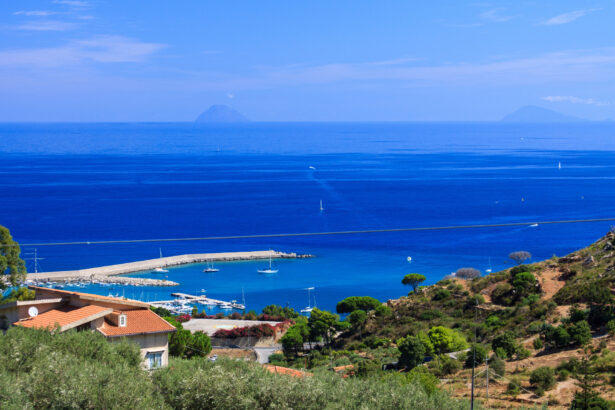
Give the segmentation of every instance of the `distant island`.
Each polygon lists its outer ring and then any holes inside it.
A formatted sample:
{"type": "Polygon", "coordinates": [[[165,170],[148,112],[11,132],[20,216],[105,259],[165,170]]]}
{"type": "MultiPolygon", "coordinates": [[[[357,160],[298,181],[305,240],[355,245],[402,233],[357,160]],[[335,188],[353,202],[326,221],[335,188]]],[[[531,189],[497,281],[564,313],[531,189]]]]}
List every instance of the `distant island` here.
{"type": "Polygon", "coordinates": [[[578,122],[587,121],[587,120],[580,118],[563,114],[556,111],[536,106],[524,106],[502,118],[501,122],[532,123],[544,123],[567,122],[578,122]]]}
{"type": "Polygon", "coordinates": [[[205,111],[200,114],[195,121],[197,123],[233,123],[248,122],[249,120],[239,112],[227,106],[223,105],[213,105],[205,111]]]}

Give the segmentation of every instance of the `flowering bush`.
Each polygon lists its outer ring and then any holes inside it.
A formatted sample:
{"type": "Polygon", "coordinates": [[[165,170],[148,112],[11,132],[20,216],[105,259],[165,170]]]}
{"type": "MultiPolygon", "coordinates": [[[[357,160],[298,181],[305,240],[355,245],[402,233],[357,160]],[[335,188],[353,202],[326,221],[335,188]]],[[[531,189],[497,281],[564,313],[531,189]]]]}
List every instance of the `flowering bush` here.
{"type": "Polygon", "coordinates": [[[188,314],[184,314],[176,317],[176,320],[181,323],[187,322],[187,321],[191,320],[191,316],[188,314]]]}
{"type": "Polygon", "coordinates": [[[232,339],[242,337],[253,337],[259,339],[265,337],[271,337],[275,335],[276,329],[275,327],[268,324],[260,324],[255,326],[241,327],[227,330],[223,329],[220,329],[215,332],[213,336],[219,338],[228,338],[232,339]]]}

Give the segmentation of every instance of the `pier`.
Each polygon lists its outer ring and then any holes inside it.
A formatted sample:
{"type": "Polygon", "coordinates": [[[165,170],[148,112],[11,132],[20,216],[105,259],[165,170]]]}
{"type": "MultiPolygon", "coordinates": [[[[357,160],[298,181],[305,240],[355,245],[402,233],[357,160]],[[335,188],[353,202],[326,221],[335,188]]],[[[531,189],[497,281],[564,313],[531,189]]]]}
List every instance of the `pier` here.
{"type": "Polygon", "coordinates": [[[179,283],[166,280],[139,278],[118,278],[113,276],[142,272],[152,271],[156,269],[196,263],[251,260],[262,260],[272,258],[276,259],[287,258],[304,258],[309,257],[313,255],[299,255],[295,253],[287,253],[268,250],[266,251],[232,252],[216,253],[192,254],[179,255],[119,264],[77,270],[31,273],[27,274],[27,280],[36,281],[68,282],[80,280],[106,282],[121,282],[125,284],[142,284],[152,286],[175,286],[179,283]]]}
{"type": "Polygon", "coordinates": [[[170,294],[177,299],[149,302],[150,306],[161,307],[167,309],[174,313],[188,313],[185,311],[192,308],[187,308],[186,304],[195,303],[203,305],[218,306],[223,308],[243,310],[245,306],[235,301],[224,301],[206,297],[205,295],[197,296],[178,292],[170,294]]]}

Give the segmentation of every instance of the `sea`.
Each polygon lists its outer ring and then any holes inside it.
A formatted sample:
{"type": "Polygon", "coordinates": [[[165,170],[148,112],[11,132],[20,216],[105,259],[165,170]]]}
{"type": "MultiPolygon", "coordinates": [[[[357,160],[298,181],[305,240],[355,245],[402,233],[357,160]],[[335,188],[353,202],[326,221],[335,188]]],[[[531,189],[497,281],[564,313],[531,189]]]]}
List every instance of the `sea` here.
{"type": "Polygon", "coordinates": [[[246,310],[260,311],[265,305],[276,304],[300,309],[309,305],[334,311],[336,303],[345,297],[369,295],[383,301],[406,295],[409,289],[400,282],[406,273],[422,273],[431,285],[462,266],[496,271],[510,267],[509,252],[523,250],[532,253],[532,262],[563,255],[590,244],[609,231],[612,223],[543,224],[539,222],[615,217],[615,123],[588,122],[575,124],[448,123],[254,123],[219,125],[179,123],[0,123],[0,224],[6,226],[20,244],[29,272],[35,271],[33,252],[38,253],[38,271],[74,270],[173,255],[192,253],[268,250],[313,254],[315,258],[274,260],[279,272],[270,276],[257,273],[265,261],[216,263],[219,272],[207,275],[199,264],[170,268],[167,274],[143,272],[131,276],[167,279],[181,283],[173,288],[89,285],[74,290],[152,301],[170,299],[172,291],[199,295],[202,289],[213,299],[245,301],[246,310]],[[37,243],[86,242],[385,229],[509,223],[525,223],[514,227],[191,241],[158,241],[114,244],[32,245],[37,243]]]}

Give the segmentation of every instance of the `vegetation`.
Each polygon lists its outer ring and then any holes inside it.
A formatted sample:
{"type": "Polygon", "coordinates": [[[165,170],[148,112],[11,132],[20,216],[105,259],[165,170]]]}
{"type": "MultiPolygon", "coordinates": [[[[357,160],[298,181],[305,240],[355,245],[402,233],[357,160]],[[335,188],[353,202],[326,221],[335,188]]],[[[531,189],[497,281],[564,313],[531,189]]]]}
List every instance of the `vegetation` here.
{"type": "Polygon", "coordinates": [[[532,257],[532,256],[529,252],[525,251],[517,251],[509,254],[509,258],[516,262],[517,264],[521,264],[532,257]]]}
{"type": "Polygon", "coordinates": [[[16,242],[13,239],[8,229],[0,224],[0,289],[6,289],[7,283],[11,286],[15,286],[19,283],[24,281],[26,277],[26,270],[24,261],[20,257],[20,248],[16,242]]]}
{"type": "Polygon", "coordinates": [[[372,297],[366,296],[352,296],[342,300],[337,304],[336,309],[337,313],[342,314],[351,313],[357,310],[362,310],[366,312],[377,308],[382,305],[378,300],[372,297]]]}
{"type": "Polygon", "coordinates": [[[101,335],[89,332],[52,333],[19,328],[13,328],[0,338],[0,400],[3,408],[62,408],[177,409],[204,408],[221,409],[288,408],[315,409],[361,408],[405,408],[422,409],[445,408],[453,410],[468,408],[465,401],[453,399],[435,387],[438,381],[432,375],[417,372],[406,375],[391,374],[384,377],[356,377],[345,379],[329,372],[316,372],[312,377],[296,378],[270,373],[257,364],[221,358],[214,363],[200,359],[172,359],[169,367],[150,373],[142,369],[138,346],[124,341],[110,343],[101,335]]]}
{"type": "Polygon", "coordinates": [[[474,279],[480,277],[481,275],[480,271],[474,268],[468,267],[464,267],[466,268],[461,268],[456,271],[455,273],[455,277],[462,279],[474,279]]]}

